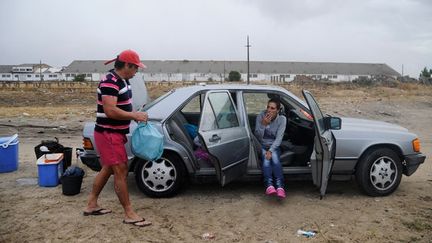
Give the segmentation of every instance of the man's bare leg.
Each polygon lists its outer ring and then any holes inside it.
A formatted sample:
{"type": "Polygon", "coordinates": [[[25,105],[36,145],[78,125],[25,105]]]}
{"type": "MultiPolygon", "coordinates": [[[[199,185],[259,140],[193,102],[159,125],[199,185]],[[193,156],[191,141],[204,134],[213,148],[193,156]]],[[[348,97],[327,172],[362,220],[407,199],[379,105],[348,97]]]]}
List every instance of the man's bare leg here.
{"type": "Polygon", "coordinates": [[[85,212],[90,212],[100,208],[97,202],[99,196],[102,190],[106,184],[109,178],[113,172],[112,168],[109,166],[103,166],[100,172],[96,175],[92,188],[92,190],[88,198],[88,203],[85,212]]]}
{"type": "MultiPolygon", "coordinates": [[[[124,209],[125,213],[125,221],[137,221],[142,219],[132,208],[129,198],[129,195],[127,185],[127,176],[128,170],[127,163],[121,163],[123,164],[113,165],[112,168],[114,175],[114,182],[115,190],[119,199],[120,202],[124,209]]],[[[146,219],[145,224],[149,224],[149,223],[146,219]]]]}

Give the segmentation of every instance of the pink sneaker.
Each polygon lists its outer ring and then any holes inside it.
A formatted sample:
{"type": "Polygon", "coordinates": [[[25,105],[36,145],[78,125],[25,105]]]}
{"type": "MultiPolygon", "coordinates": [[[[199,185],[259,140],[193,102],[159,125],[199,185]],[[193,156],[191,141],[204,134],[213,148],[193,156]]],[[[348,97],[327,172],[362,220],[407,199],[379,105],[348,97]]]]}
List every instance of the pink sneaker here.
{"type": "Polygon", "coordinates": [[[265,192],[266,195],[275,195],[277,193],[275,188],[273,186],[269,186],[269,188],[268,186],[265,192]]]}
{"type": "Polygon", "coordinates": [[[282,188],[277,188],[277,196],[281,198],[285,198],[286,196],[285,190],[282,188]]]}

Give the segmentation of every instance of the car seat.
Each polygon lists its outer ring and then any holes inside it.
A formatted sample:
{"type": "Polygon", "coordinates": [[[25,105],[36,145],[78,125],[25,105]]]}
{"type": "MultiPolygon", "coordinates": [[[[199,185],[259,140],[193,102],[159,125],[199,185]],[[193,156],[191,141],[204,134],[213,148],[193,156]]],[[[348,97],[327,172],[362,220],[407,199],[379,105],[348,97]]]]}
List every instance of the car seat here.
{"type": "MultiPolygon", "coordinates": [[[[282,142],[280,148],[281,150],[280,159],[282,166],[287,166],[291,164],[293,160],[295,154],[294,152],[290,150],[288,146],[282,146],[284,142],[282,142]]],[[[260,160],[261,160],[262,156],[261,145],[259,141],[253,133],[252,136],[253,144],[257,152],[257,155],[260,160]]]]}
{"type": "Polygon", "coordinates": [[[194,149],[194,144],[186,129],[185,128],[184,124],[185,126],[187,124],[187,120],[185,118],[180,112],[176,112],[169,121],[168,124],[168,131],[171,138],[179,143],[183,145],[192,153],[194,149]]]}

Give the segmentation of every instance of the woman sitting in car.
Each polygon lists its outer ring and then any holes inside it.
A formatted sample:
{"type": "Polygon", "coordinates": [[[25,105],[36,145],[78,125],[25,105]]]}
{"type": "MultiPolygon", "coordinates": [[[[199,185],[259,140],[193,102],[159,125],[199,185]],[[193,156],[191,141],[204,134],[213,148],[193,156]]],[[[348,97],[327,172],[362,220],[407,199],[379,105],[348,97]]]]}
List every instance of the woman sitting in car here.
{"type": "Polygon", "coordinates": [[[286,117],[277,113],[281,107],[280,99],[275,98],[268,100],[267,109],[263,111],[257,116],[256,121],[255,134],[261,145],[262,153],[262,167],[264,179],[264,183],[266,187],[265,195],[276,195],[281,198],[285,198],[286,194],[284,188],[284,180],[282,168],[280,161],[280,144],[281,144],[286,126],[286,117]]]}

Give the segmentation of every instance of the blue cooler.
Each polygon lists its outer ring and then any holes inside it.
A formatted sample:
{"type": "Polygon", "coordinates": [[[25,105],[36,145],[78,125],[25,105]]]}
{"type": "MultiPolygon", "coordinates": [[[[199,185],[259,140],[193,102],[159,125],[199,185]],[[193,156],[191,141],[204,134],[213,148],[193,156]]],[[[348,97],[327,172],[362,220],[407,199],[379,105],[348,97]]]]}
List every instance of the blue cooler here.
{"type": "Polygon", "coordinates": [[[18,168],[18,149],[19,145],[18,134],[16,134],[10,137],[0,137],[0,173],[16,171],[18,168]]]}
{"type": "Polygon", "coordinates": [[[38,182],[39,186],[46,187],[54,187],[58,185],[63,171],[63,153],[55,153],[53,154],[47,154],[43,155],[37,160],[38,172],[38,182]]]}

